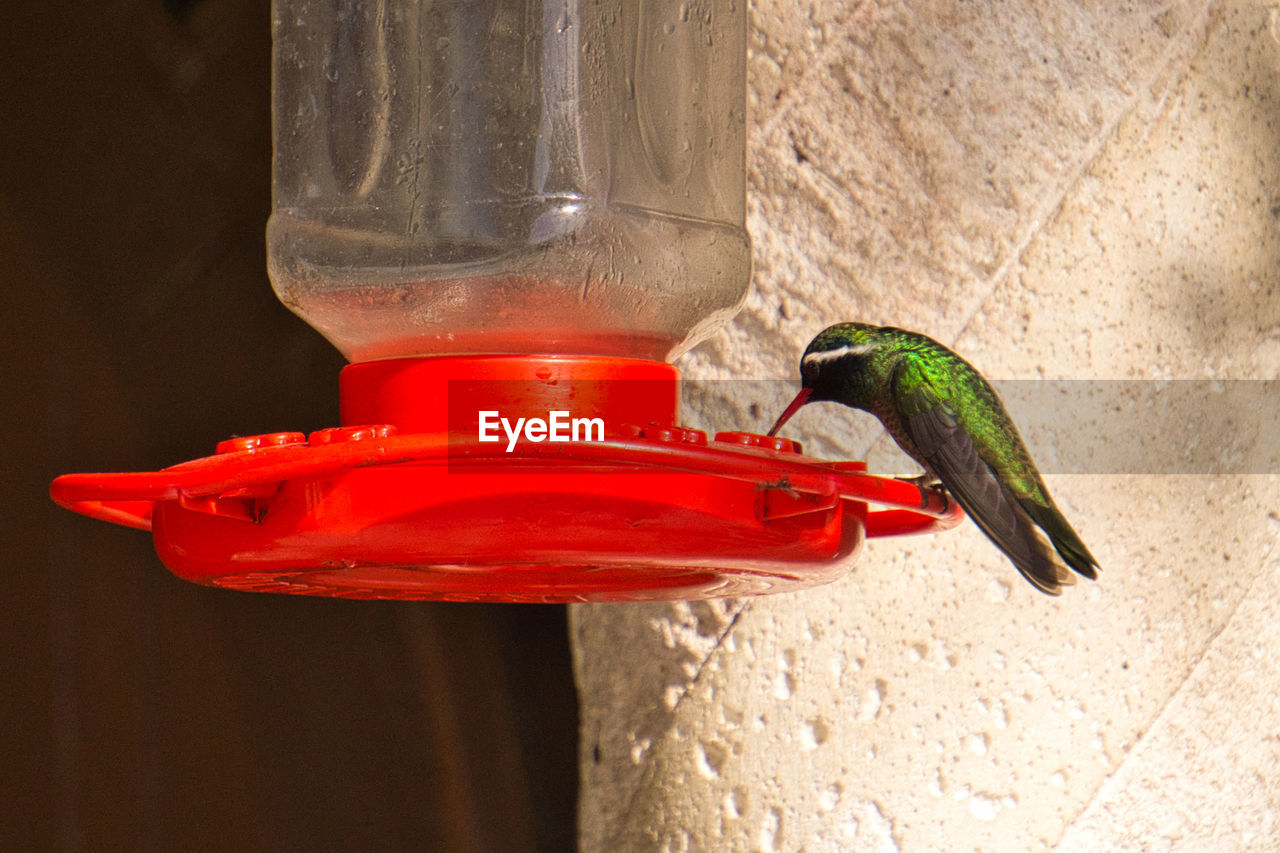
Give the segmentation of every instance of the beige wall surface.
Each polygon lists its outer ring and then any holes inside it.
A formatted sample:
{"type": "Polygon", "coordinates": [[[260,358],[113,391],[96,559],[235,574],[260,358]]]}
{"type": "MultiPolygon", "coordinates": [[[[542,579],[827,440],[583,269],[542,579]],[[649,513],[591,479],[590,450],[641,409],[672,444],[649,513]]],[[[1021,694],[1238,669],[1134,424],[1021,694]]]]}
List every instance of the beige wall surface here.
{"type": "MultiPolygon", "coordinates": [[[[753,292],[735,323],[682,360],[686,378],[793,378],[802,346],[825,324],[854,319],[910,326],[954,346],[994,380],[1120,380],[1136,396],[1166,380],[1206,380],[1170,403],[1146,403],[1138,421],[1152,441],[1185,435],[1186,458],[1140,448],[1123,471],[1046,465],[1050,489],[1103,566],[1101,577],[1053,599],[1036,594],[971,524],[938,536],[871,542],[832,586],[759,599],[652,605],[579,605],[571,613],[583,709],[580,838],[584,851],[1280,850],[1280,630],[1275,624],[1280,461],[1257,451],[1273,424],[1229,393],[1245,380],[1276,379],[1280,363],[1280,5],[1254,0],[1163,2],[835,2],[809,5],[760,0],[751,6],[749,222],[756,250],[753,292]],[[1216,456],[1195,455],[1195,445],[1216,441],[1216,456]]],[[[807,407],[787,428],[816,457],[869,459],[873,472],[913,472],[872,420],[829,405],[807,407]]],[[[1023,429],[1034,454],[1051,463],[1074,448],[1104,445],[1119,422],[1101,414],[1041,418],[1023,429]]],[[[783,382],[774,399],[738,399],[731,384],[685,408],[686,423],[763,429],[787,401],[783,382]]]]}

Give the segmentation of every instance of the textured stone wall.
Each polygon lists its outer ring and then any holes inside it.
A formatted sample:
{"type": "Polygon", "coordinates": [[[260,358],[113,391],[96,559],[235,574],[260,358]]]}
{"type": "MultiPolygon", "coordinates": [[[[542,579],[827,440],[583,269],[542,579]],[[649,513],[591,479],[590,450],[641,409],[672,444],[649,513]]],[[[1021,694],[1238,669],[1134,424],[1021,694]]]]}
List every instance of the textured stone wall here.
{"type": "MultiPolygon", "coordinates": [[[[1105,850],[1280,849],[1280,633],[1273,620],[1280,589],[1275,547],[1280,531],[1280,463],[1200,468],[1148,459],[1129,473],[1048,474],[1054,496],[1102,563],[1102,577],[1052,600],[1034,592],[971,524],[935,537],[870,542],[840,582],[807,592],[755,599],[673,604],[575,606],[572,616],[582,706],[581,846],[584,851],[1105,850]]],[[[802,346],[827,323],[856,319],[914,327],[956,347],[989,376],[1000,379],[1245,380],[1280,376],[1280,11],[1265,2],[901,2],[789,3],[753,2],[750,48],[749,224],[755,244],[754,291],[735,323],[682,360],[686,378],[794,378],[802,346]]],[[[913,473],[872,420],[830,405],[807,407],[787,428],[814,456],[869,459],[873,472],[913,473]]],[[[685,407],[689,425],[765,429],[787,399],[747,399],[728,382],[685,407]]],[[[1037,457],[1108,434],[1107,414],[1043,419],[1024,433],[1037,457]]],[[[1145,414],[1151,435],[1199,435],[1224,404],[1193,397],[1145,414]]]]}

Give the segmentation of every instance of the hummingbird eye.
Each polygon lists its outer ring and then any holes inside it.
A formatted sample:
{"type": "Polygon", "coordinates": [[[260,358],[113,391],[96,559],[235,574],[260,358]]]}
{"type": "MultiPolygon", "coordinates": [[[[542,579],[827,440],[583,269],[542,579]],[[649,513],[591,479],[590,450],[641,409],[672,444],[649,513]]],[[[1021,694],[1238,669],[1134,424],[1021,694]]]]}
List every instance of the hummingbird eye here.
{"type": "Polygon", "coordinates": [[[809,360],[802,362],[801,367],[802,380],[805,384],[809,384],[817,380],[820,368],[818,361],[809,360]]]}

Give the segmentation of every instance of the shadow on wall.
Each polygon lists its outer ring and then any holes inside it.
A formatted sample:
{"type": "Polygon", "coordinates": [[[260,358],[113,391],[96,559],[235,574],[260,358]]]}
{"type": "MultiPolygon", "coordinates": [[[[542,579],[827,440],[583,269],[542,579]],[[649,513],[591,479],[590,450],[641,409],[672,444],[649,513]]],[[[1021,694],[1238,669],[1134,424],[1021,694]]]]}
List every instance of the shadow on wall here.
{"type": "Polygon", "coordinates": [[[269,209],[269,33],[263,5],[253,0],[156,3],[134,0],[109,6],[21,4],[5,13],[12,42],[0,75],[0,247],[6,300],[0,344],[8,371],[0,390],[8,449],[0,529],[8,602],[2,629],[12,673],[1,709],[8,793],[0,814],[4,849],[422,849],[461,851],[573,849],[576,788],[576,711],[563,608],[344,602],[232,593],[184,584],[164,571],[143,534],[90,521],[59,509],[46,498],[50,478],[69,471],[152,469],[206,454],[224,437],[283,429],[310,430],[335,424],[338,354],[275,301],[265,274],[263,230],[269,209]]]}

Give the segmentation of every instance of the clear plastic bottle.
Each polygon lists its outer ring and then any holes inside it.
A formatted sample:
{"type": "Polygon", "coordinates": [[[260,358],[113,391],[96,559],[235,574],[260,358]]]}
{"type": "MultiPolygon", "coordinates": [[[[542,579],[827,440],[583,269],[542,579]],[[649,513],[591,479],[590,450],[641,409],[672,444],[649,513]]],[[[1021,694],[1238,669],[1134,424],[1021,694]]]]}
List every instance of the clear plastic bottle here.
{"type": "Polygon", "coordinates": [[[750,247],[744,223],[745,0],[601,0],[445,0],[274,0],[274,209],[267,232],[272,283],[282,301],[332,341],[351,360],[466,353],[567,353],[670,359],[694,344],[737,311],[749,283],[750,247]]]}

